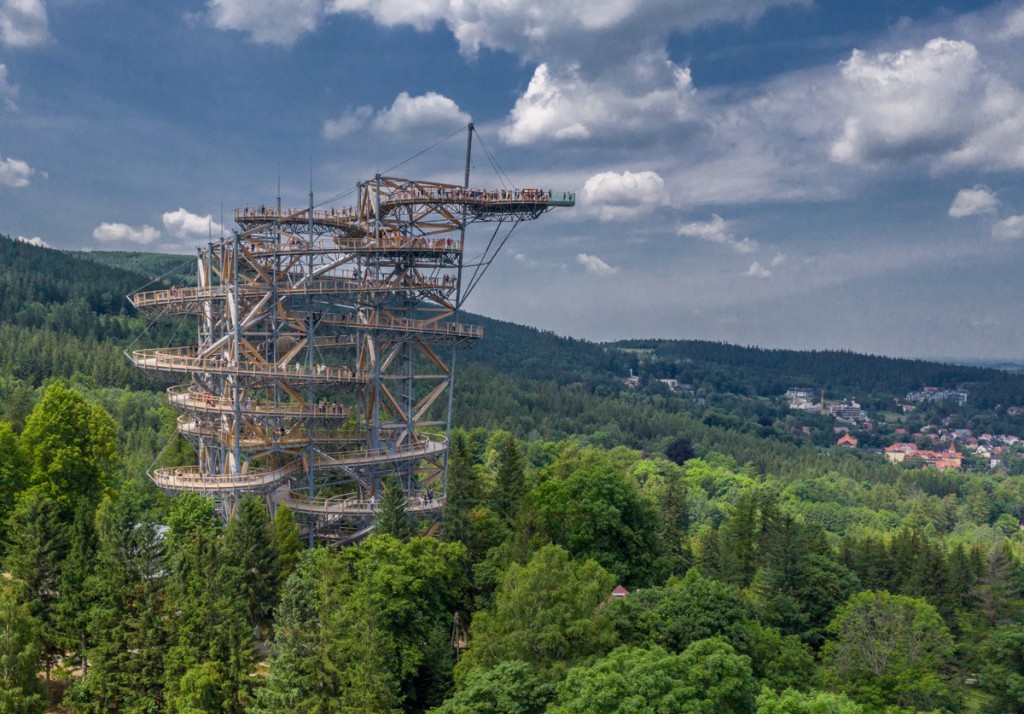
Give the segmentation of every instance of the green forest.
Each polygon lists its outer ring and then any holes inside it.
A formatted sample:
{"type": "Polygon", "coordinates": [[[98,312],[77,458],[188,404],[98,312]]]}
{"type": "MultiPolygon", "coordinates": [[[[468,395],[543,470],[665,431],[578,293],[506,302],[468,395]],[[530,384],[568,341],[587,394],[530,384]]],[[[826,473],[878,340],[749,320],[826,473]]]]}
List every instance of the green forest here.
{"type": "Polygon", "coordinates": [[[304,549],[297,521],[285,506],[270,516],[257,499],[246,499],[225,525],[211,501],[191,495],[168,499],[145,475],[151,465],[185,460],[162,384],[134,370],[122,353],[131,346],[167,345],[191,335],[187,320],[150,326],[123,297],[143,288],[184,283],[192,259],[135,253],[79,254],[51,250],[0,237],[0,617],[0,712],[435,712],[439,714],[573,712],[826,714],[1024,712],[1024,467],[1009,454],[996,469],[978,461],[952,472],[889,463],[874,449],[841,449],[827,416],[797,417],[783,398],[791,386],[813,386],[831,400],[852,395],[887,417],[861,436],[880,447],[935,424],[1005,434],[1024,434],[1024,418],[1006,407],[1024,404],[1024,373],[834,352],[768,350],[697,341],[650,340],[597,344],[475,316],[463,320],[484,326],[485,339],[459,355],[445,514],[434,537],[406,513],[402,498],[383,498],[376,532],[356,546],[304,549]],[[889,405],[924,385],[970,390],[967,405],[938,404],[900,415],[889,405]],[[693,390],[672,393],[661,378],[685,381],[693,390]],[[641,386],[625,386],[632,369],[641,386]]]}

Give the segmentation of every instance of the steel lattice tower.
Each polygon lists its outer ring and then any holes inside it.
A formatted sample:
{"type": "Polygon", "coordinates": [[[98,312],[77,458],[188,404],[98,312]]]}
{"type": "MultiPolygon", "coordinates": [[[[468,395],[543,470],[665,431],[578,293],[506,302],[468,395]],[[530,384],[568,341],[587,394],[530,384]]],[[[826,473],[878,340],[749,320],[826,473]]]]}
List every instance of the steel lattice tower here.
{"type": "Polygon", "coordinates": [[[535,218],[555,207],[574,205],[574,194],[529,189],[476,190],[464,186],[383,176],[359,183],[357,205],[343,210],[314,208],[312,193],[306,209],[259,206],[234,211],[238,231],[197,251],[197,286],[136,293],[129,297],[139,311],[154,318],[185,314],[199,317],[196,345],[133,351],[129,358],[142,370],[185,377],[188,381],[168,389],[170,403],[180,412],[176,429],[196,447],[199,464],[153,469],[149,476],[168,493],[196,492],[213,497],[227,518],[242,494],[258,494],[271,509],[284,502],[304,522],[309,540],[349,541],[365,535],[373,526],[383,478],[395,475],[403,487],[410,516],[437,519],[444,504],[455,348],[482,337],[482,329],[456,321],[467,292],[505,240],[495,241],[498,230],[535,218]],[[496,223],[488,248],[471,267],[464,262],[467,226],[474,223],[496,223]]]}

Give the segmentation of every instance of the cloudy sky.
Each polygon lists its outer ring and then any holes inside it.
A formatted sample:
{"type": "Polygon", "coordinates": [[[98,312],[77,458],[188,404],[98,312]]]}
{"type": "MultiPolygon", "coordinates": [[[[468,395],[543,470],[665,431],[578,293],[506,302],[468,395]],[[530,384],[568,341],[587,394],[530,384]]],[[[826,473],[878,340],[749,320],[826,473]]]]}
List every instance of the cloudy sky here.
{"type": "Polygon", "coordinates": [[[192,253],[211,231],[229,230],[231,208],[274,201],[279,176],[286,205],[303,205],[311,177],[317,197],[341,208],[355,181],[383,173],[461,182],[464,136],[449,138],[472,118],[481,138],[474,154],[473,185],[501,186],[487,152],[517,186],[577,191],[578,205],[519,228],[471,299],[470,310],[585,338],[680,337],[794,348],[843,348],[880,354],[950,358],[1024,359],[1024,3],[899,0],[426,0],[182,0],[156,3],[101,0],[0,0],[0,232],[59,248],[192,253]]]}

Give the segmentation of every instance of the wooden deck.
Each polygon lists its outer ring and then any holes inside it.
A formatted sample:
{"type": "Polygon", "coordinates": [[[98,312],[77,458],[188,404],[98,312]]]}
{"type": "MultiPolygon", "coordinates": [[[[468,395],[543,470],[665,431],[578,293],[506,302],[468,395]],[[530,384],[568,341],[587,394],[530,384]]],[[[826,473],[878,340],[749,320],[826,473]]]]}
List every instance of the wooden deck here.
{"type": "MultiPolygon", "coordinates": [[[[352,277],[348,278],[317,279],[301,285],[255,283],[238,286],[241,297],[261,296],[272,290],[281,298],[296,296],[347,295],[372,294],[384,291],[433,292],[445,297],[450,296],[457,289],[457,279],[441,277],[419,277],[409,276],[400,280],[376,280],[352,277]]],[[[229,284],[210,287],[178,287],[132,294],[128,298],[138,310],[148,314],[154,314],[168,312],[176,314],[200,314],[207,301],[224,301],[233,295],[234,287],[229,284]]]]}
{"type": "MultiPolygon", "coordinates": [[[[308,499],[293,493],[285,499],[285,503],[293,512],[314,515],[336,515],[340,516],[375,515],[379,508],[379,499],[364,499],[360,500],[352,497],[319,499],[308,499]]],[[[443,510],[445,501],[444,497],[436,497],[429,499],[425,493],[416,493],[409,496],[406,503],[406,511],[411,514],[434,513],[443,510]]]]}
{"type": "MultiPolygon", "coordinates": [[[[153,470],[149,475],[157,485],[167,490],[209,493],[237,490],[241,491],[267,489],[282,483],[291,476],[303,472],[306,467],[302,461],[298,460],[275,469],[252,471],[240,474],[215,474],[205,473],[198,466],[167,467],[153,470]]],[[[414,461],[442,454],[447,447],[447,442],[439,439],[410,444],[395,450],[381,449],[358,449],[342,452],[318,454],[314,462],[314,469],[337,467],[354,467],[391,462],[414,461]]]]}
{"type": "MultiPolygon", "coordinates": [[[[308,445],[310,438],[309,430],[295,427],[280,433],[244,433],[239,442],[240,447],[247,450],[260,449],[276,446],[299,448],[308,445]]],[[[234,432],[206,423],[200,422],[184,417],[179,417],[177,421],[178,432],[185,436],[214,438],[229,446],[235,443],[234,432]]],[[[334,429],[314,429],[312,433],[315,443],[355,444],[366,443],[366,431],[334,429]]]]}
{"type": "MultiPolygon", "coordinates": [[[[348,419],[351,415],[351,409],[348,405],[334,404],[301,404],[293,402],[275,403],[257,400],[250,400],[244,404],[244,413],[270,417],[309,419],[314,418],[326,420],[348,419]]],[[[174,406],[183,409],[199,412],[229,415],[234,413],[234,402],[230,399],[207,394],[196,390],[190,385],[178,385],[167,390],[169,402],[174,406]]]]}
{"type": "Polygon", "coordinates": [[[196,349],[192,347],[137,350],[132,352],[131,359],[135,366],[144,370],[189,374],[196,373],[212,373],[233,374],[248,377],[310,382],[321,384],[339,384],[344,383],[361,384],[369,382],[369,375],[364,372],[357,372],[345,367],[338,368],[316,365],[311,369],[303,365],[296,364],[281,366],[245,361],[234,364],[219,358],[195,356],[196,349]]]}

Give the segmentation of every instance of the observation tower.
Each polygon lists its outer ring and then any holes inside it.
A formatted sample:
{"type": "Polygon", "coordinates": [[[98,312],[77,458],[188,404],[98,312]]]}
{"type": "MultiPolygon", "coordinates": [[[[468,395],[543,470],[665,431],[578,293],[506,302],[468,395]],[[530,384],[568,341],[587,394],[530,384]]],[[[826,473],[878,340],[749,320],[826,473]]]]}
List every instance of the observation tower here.
{"type": "Polygon", "coordinates": [[[560,206],[574,206],[575,194],[533,189],[470,189],[469,164],[473,133],[470,125],[464,186],[379,175],[357,184],[356,205],[342,209],[315,207],[311,191],[307,207],[294,209],[265,205],[234,210],[238,230],[197,250],[197,285],[134,293],[128,299],[148,318],[190,315],[198,320],[195,344],[132,351],[129,358],[138,368],[179,381],[167,391],[171,405],[178,410],[177,432],[195,446],[199,462],[151,469],[149,476],[167,493],[200,493],[213,498],[226,519],[244,494],[257,494],[271,510],[284,502],[296,515],[309,541],[349,542],[365,535],[373,526],[385,479],[393,477],[402,485],[410,517],[438,519],[445,503],[455,350],[482,337],[482,328],[458,322],[462,304],[515,227],[560,206]],[[491,236],[466,260],[468,226],[491,223],[491,236]]]}

